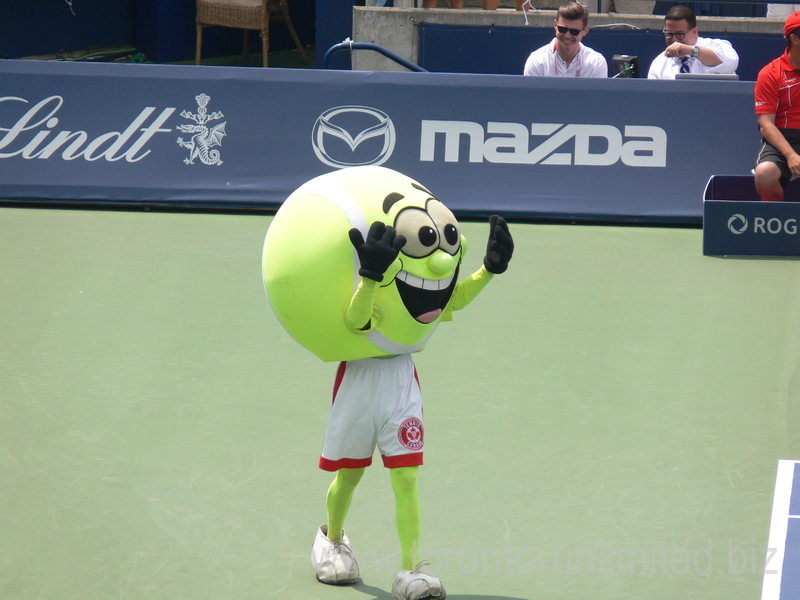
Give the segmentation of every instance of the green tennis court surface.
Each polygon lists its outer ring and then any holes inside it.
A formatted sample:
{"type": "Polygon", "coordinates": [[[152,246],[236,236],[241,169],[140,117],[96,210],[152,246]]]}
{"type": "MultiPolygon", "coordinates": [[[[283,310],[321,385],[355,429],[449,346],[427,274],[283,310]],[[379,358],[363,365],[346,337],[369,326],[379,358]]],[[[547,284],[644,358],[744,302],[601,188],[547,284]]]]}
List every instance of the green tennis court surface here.
{"type": "MultiPolygon", "coordinates": [[[[510,269],[451,323],[444,323],[416,360],[426,401],[426,464],[421,471],[424,554],[455,600],[524,599],[703,599],[758,598],[762,588],[778,460],[800,458],[800,261],[703,258],[700,230],[511,224],[517,247],[510,269]]],[[[331,476],[316,469],[336,365],[322,363],[288,337],[271,312],[260,279],[260,253],[269,218],[256,216],[0,209],[0,599],[264,599],[271,598],[387,600],[398,557],[389,477],[381,466],[373,465],[356,493],[346,529],[361,563],[363,582],[352,589],[317,584],[309,563],[310,544],[324,517],[324,497],[331,476]]],[[[485,242],[486,224],[467,223],[467,273],[478,266],[485,242]]]]}

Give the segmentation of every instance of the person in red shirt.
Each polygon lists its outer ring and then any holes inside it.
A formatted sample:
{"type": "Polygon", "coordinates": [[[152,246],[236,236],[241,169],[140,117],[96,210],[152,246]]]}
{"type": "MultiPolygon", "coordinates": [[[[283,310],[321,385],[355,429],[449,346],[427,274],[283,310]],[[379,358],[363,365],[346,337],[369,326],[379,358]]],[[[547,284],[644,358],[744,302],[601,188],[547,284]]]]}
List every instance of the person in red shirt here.
{"type": "Polygon", "coordinates": [[[791,179],[800,175],[800,11],[791,14],[785,22],[784,31],[787,47],[783,55],[763,67],[759,73],[755,87],[755,109],[763,142],[754,173],[757,191],[763,201],[784,201],[784,189],[791,179]]]}

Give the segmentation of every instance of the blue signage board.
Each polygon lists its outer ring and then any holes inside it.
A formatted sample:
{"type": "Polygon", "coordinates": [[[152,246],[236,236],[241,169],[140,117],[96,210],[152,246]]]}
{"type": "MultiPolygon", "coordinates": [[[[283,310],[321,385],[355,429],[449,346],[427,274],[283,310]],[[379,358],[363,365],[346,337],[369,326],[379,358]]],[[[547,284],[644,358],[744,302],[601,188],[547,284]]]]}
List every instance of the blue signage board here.
{"type": "MultiPolygon", "coordinates": [[[[534,50],[550,42],[555,35],[552,27],[491,27],[427,23],[419,23],[419,65],[430,71],[441,72],[522,74],[527,56],[534,50]]],[[[636,55],[638,59],[641,77],[647,77],[651,62],[664,51],[665,45],[662,28],[650,29],[605,28],[593,25],[588,39],[584,40],[590,47],[604,56],[610,68],[614,54],[636,55]]],[[[780,33],[736,32],[708,32],[702,23],[700,29],[705,37],[727,39],[739,53],[739,63],[736,72],[742,80],[755,81],[761,68],[781,54],[786,42],[780,33]]]]}
{"type": "Polygon", "coordinates": [[[352,165],[381,164],[421,181],[461,216],[498,212],[510,217],[701,223],[702,205],[699,192],[713,173],[750,171],[759,140],[753,113],[752,82],[603,80],[464,74],[307,70],[151,65],[94,64],[0,60],[0,198],[13,200],[167,204],[198,206],[277,208],[291,192],[312,177],[352,165]]]}
{"type": "Polygon", "coordinates": [[[752,176],[730,176],[718,175],[711,178],[705,192],[703,228],[703,255],[722,256],[757,256],[790,257],[800,256],[800,235],[797,230],[800,219],[800,202],[791,201],[777,202],[762,202],[756,194],[752,176]]]}

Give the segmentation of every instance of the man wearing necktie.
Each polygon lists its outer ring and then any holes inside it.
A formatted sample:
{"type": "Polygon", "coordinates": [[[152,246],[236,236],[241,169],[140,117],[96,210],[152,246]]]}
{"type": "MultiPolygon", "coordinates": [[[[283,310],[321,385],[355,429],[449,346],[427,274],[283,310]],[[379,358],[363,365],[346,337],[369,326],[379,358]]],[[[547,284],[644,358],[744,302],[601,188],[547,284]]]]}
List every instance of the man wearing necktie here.
{"type": "Polygon", "coordinates": [[[674,79],[677,73],[708,73],[731,74],[735,73],[739,60],[738,55],[728,40],[700,37],[695,14],[691,9],[685,6],[675,6],[668,11],[665,17],[665,24],[663,32],[667,46],[665,51],[652,61],[648,74],[649,79],[674,79]]]}

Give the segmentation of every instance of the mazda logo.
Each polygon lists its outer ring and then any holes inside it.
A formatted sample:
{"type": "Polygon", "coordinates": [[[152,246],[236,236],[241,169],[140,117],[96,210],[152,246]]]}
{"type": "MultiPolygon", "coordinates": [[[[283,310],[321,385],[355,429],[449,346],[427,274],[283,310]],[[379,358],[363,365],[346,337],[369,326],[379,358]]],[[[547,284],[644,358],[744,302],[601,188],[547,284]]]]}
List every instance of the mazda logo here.
{"type": "Polygon", "coordinates": [[[387,114],[377,109],[364,106],[339,106],[327,110],[316,119],[312,134],[312,145],[315,153],[319,160],[327,165],[338,168],[369,165],[380,165],[387,161],[394,149],[396,141],[395,125],[387,114]]]}
{"type": "Polygon", "coordinates": [[[728,223],[728,229],[733,233],[738,235],[743,233],[747,230],[748,223],[747,219],[743,215],[739,214],[734,214],[729,218],[728,223]]]}

